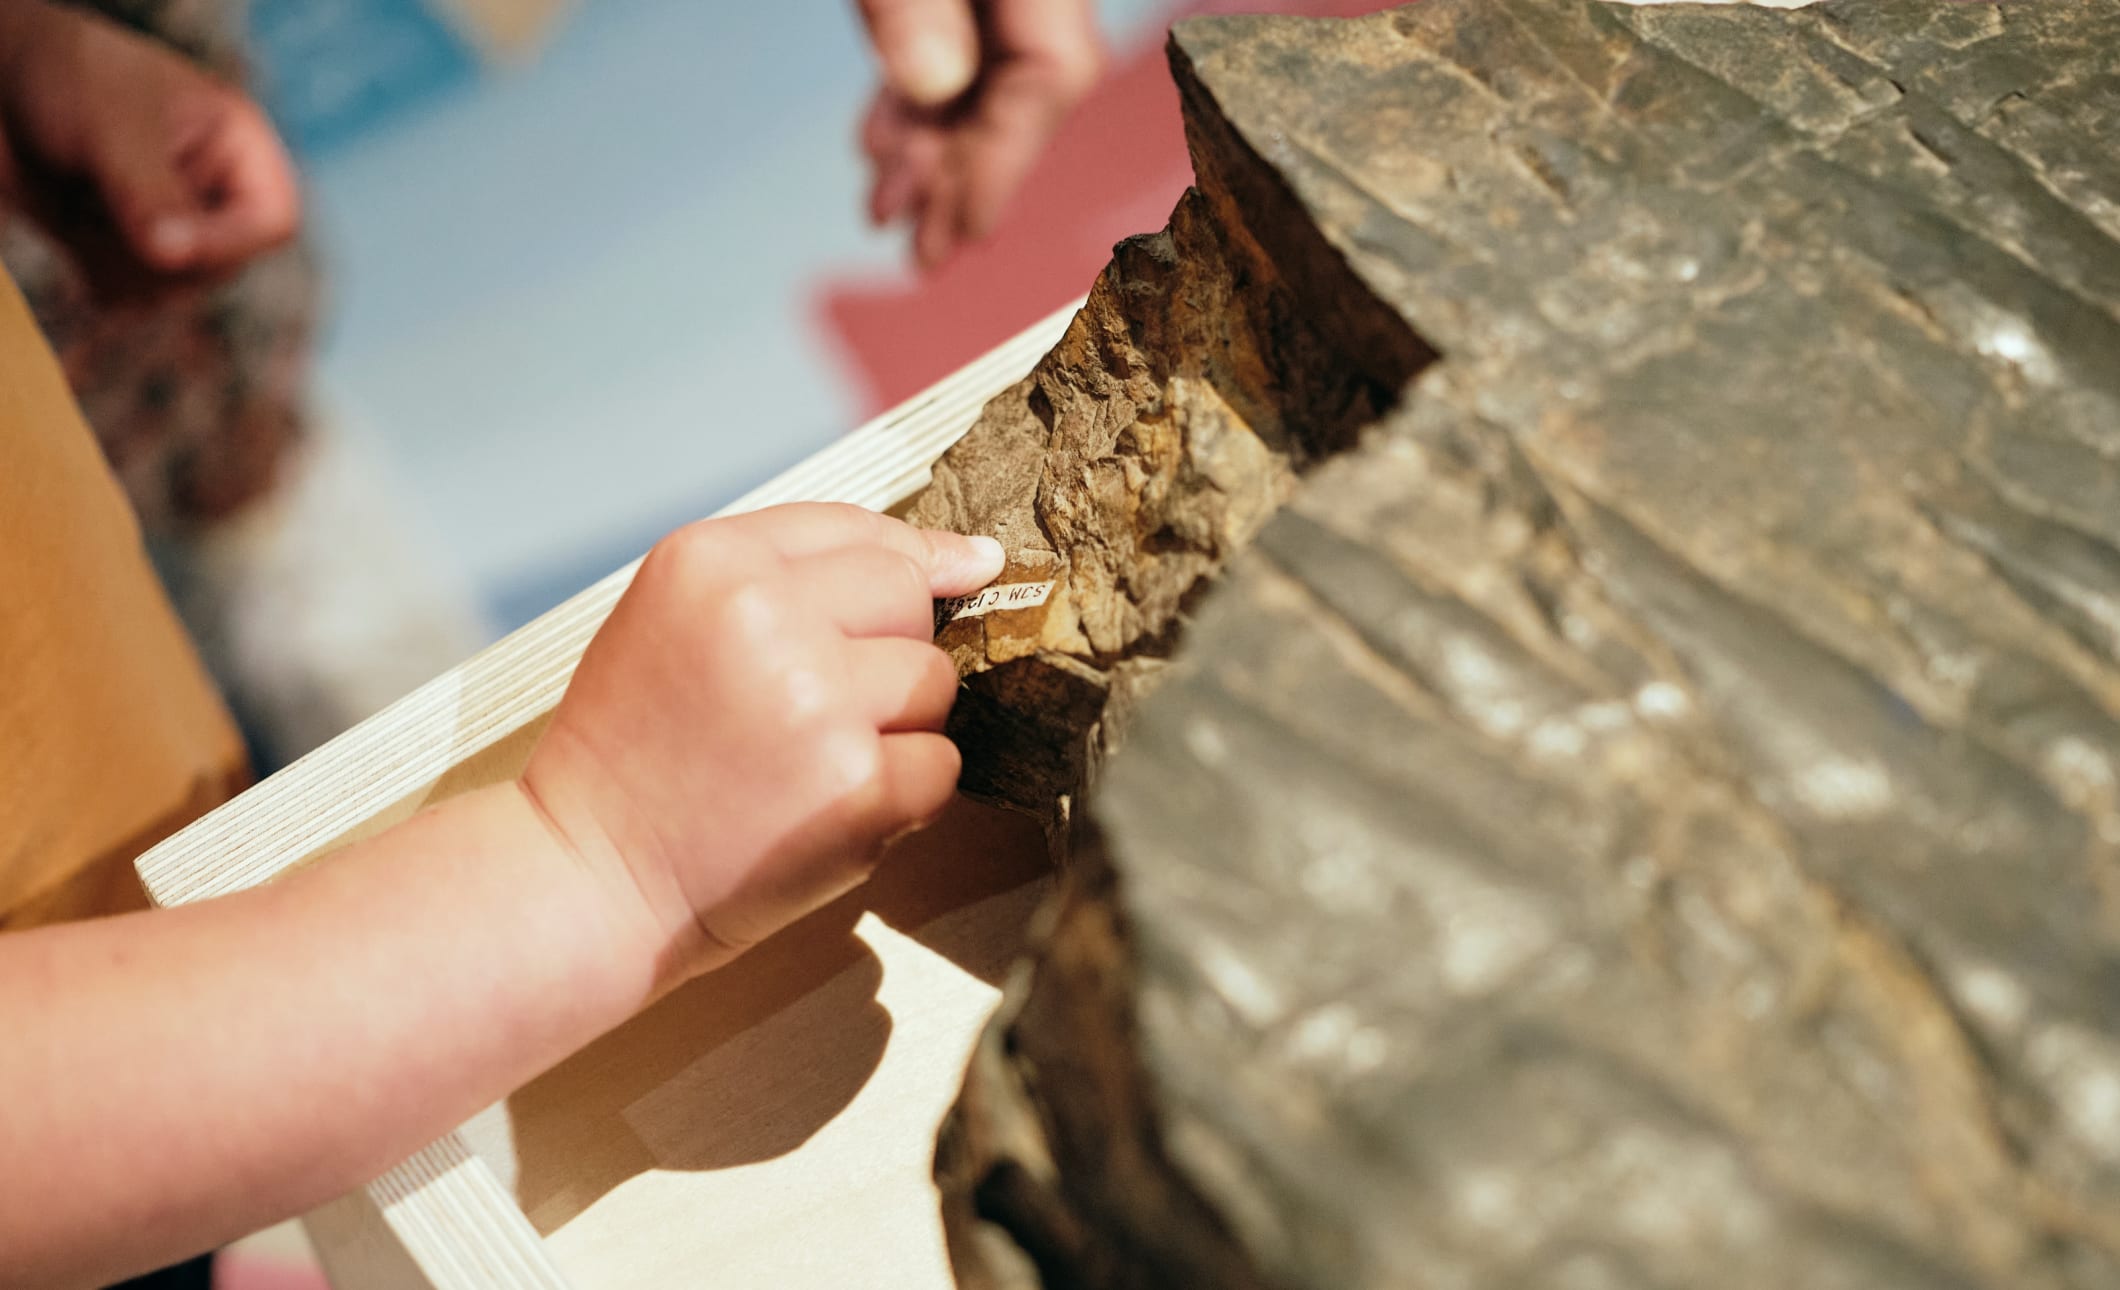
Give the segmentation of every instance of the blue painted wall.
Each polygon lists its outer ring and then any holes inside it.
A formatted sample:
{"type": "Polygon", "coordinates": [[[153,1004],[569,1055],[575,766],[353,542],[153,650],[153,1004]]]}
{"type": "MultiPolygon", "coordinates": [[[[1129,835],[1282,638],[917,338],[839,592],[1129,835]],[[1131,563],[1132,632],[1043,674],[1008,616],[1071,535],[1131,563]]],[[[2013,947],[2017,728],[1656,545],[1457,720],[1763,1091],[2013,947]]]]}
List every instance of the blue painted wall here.
{"type": "Polygon", "coordinates": [[[253,0],[248,18],[267,105],[284,134],[304,159],[321,160],[343,144],[411,119],[445,95],[468,88],[479,74],[475,52],[447,21],[420,0],[253,0]]]}
{"type": "MultiPolygon", "coordinates": [[[[435,558],[464,573],[503,626],[515,625],[641,551],[667,528],[725,503],[851,428],[858,403],[809,313],[812,289],[830,275],[903,273],[899,239],[867,229],[861,214],[866,178],[853,136],[875,75],[849,0],[585,0],[534,62],[412,89],[320,134],[308,161],[312,219],[333,276],[334,317],[321,362],[324,405],[393,477],[435,558]]],[[[1161,7],[1154,0],[1107,0],[1105,13],[1121,37],[1161,7]]],[[[287,6],[398,5],[414,0],[258,0],[287,6]]],[[[291,62],[274,69],[284,83],[309,74],[291,62]]]]}

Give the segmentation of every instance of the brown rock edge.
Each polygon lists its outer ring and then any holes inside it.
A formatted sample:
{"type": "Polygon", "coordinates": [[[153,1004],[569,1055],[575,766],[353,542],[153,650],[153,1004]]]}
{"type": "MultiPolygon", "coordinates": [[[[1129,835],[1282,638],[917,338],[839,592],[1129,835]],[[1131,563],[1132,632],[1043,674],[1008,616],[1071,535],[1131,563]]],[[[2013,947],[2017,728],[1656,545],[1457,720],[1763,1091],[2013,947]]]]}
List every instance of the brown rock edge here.
{"type": "Polygon", "coordinates": [[[1224,18],[1181,25],[1171,46],[1199,180],[1164,234],[1123,244],[1064,343],[947,458],[915,518],[1002,535],[1021,581],[1055,581],[1046,605],[951,623],[970,789],[1061,822],[1094,774],[1063,889],[976,1059],[937,1156],[954,1262],[973,1287],[2108,1287],[2120,1285],[2120,187],[2120,0],[2033,4],[1838,0],[1798,12],[1599,5],[1591,0],[1432,0],[1360,21],[1224,18]]]}

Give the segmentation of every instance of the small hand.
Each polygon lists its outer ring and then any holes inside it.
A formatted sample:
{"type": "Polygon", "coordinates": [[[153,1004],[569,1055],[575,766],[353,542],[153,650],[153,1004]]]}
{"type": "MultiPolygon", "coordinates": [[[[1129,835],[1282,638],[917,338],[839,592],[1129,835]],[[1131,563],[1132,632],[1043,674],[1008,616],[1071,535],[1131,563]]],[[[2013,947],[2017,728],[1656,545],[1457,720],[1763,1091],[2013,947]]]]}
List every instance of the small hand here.
{"type": "Polygon", "coordinates": [[[73,254],[94,285],[106,295],[130,294],[224,276],[294,235],[300,215],[293,167],[266,118],[250,99],[160,44],[79,10],[41,0],[6,0],[0,19],[0,198],[38,221],[73,254]]]}
{"type": "Polygon", "coordinates": [[[865,880],[886,841],[938,814],[954,792],[960,764],[956,747],[940,731],[958,689],[954,668],[931,642],[933,599],[970,592],[999,574],[1003,557],[994,541],[930,532],[854,507],[803,504],[691,525],[657,545],[588,651],[521,780],[563,846],[586,864],[626,878],[606,887],[640,896],[665,983],[718,964],[865,880]]]}
{"type": "Polygon", "coordinates": [[[1096,81],[1101,59],[1092,0],[859,0],[885,76],[863,126],[862,143],[874,171],[868,213],[879,226],[904,219],[914,227],[914,255],[923,268],[935,268],[965,244],[987,234],[1070,109],[1096,81]]]}

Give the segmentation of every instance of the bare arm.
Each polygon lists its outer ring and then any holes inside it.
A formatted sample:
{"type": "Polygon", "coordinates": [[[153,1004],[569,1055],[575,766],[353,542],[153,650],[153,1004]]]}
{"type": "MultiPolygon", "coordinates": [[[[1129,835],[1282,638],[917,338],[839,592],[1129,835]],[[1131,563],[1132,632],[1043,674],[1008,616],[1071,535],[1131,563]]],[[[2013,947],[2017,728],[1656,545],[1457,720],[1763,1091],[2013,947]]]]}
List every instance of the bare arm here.
{"type": "Polygon", "coordinates": [[[206,1249],[356,1187],[680,983],[864,881],[886,839],[939,813],[956,784],[957,754],[939,731],[957,688],[949,661],[929,643],[933,597],[975,590],[1002,567],[997,544],[919,531],[853,507],[799,506],[693,526],[658,545],[590,649],[519,783],[469,793],[268,887],[189,907],[0,937],[0,1287],[92,1286],[206,1249]]]}
{"type": "Polygon", "coordinates": [[[572,859],[522,790],[509,784],[454,800],[316,867],[264,888],[195,906],[0,937],[0,1050],[0,1286],[97,1285],[208,1249],[356,1187],[638,1009],[659,987],[641,898],[572,859]]]}

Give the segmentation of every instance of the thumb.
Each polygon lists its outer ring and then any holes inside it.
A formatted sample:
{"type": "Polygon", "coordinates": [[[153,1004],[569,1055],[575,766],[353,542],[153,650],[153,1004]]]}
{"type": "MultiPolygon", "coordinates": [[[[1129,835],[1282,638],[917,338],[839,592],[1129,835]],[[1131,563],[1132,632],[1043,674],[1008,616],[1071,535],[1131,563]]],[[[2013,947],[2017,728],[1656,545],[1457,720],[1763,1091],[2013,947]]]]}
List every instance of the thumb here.
{"type": "Polygon", "coordinates": [[[979,34],[969,0],[860,0],[860,7],[889,87],[916,106],[939,107],[965,92],[977,77],[979,58],[979,34]]]}

